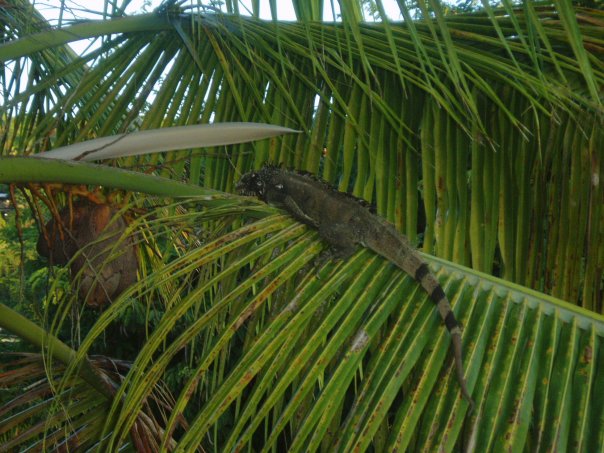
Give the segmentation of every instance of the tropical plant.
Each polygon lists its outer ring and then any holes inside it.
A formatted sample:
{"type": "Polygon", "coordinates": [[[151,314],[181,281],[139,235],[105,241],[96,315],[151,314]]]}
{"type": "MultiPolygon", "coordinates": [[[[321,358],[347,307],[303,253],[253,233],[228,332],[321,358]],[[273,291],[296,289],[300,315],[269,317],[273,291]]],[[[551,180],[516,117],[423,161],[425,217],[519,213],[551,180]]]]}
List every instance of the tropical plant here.
{"type": "MultiPolygon", "coordinates": [[[[487,1],[475,12],[451,15],[436,2],[397,2],[404,22],[363,22],[363,1],[340,0],[340,21],[323,22],[323,1],[293,1],[297,22],[277,21],[277,2],[270,2],[273,20],[259,20],[259,2],[252,2],[252,16],[242,16],[237,2],[225,1],[227,13],[170,0],[151,14],[123,17],[127,3],[106,2],[105,19],[51,30],[25,0],[0,2],[2,26],[3,156],[25,156],[91,138],[157,127],[213,122],[250,121],[284,125],[304,132],[245,145],[187,150],[116,159],[111,166],[18,157],[0,159],[0,182],[89,184],[122,190],[111,198],[133,216],[120,241],[135,235],[139,249],[139,279],[81,332],[64,335],[83,310],[75,290],[65,293],[52,283],[48,295],[56,300],[42,332],[2,306],[1,325],[42,348],[52,394],[44,389],[41,405],[32,406],[36,392],[24,393],[3,407],[3,433],[30,430],[8,446],[68,443],[83,448],[115,449],[129,445],[142,449],[160,441],[165,449],[229,451],[233,449],[350,451],[355,450],[592,450],[604,444],[603,353],[604,319],[593,312],[563,302],[552,295],[601,313],[603,309],[604,219],[602,176],[603,12],[562,1],[492,7],[487,1]],[[478,407],[470,414],[450,370],[449,339],[424,294],[411,279],[365,250],[345,262],[312,265],[323,246],[315,234],[273,208],[229,194],[238,175],[267,161],[309,171],[376,204],[376,210],[422,247],[439,277],[464,327],[466,377],[478,407]],[[109,392],[99,364],[86,356],[101,349],[108,329],[132,307],[143,307],[148,327],[128,365],[111,374],[109,392]],[[65,44],[84,38],[99,38],[100,44],[79,56],[65,44]],[[153,404],[164,379],[176,398],[167,406],[153,404]],[[141,432],[149,433],[149,444],[140,444],[141,432]]],[[[27,382],[9,377],[40,365],[31,358],[5,366],[0,382],[17,389],[27,382]]],[[[43,188],[32,187],[45,199],[67,204],[69,199],[43,188]]],[[[372,12],[380,18],[387,17],[381,1],[375,0],[372,12]]]]}

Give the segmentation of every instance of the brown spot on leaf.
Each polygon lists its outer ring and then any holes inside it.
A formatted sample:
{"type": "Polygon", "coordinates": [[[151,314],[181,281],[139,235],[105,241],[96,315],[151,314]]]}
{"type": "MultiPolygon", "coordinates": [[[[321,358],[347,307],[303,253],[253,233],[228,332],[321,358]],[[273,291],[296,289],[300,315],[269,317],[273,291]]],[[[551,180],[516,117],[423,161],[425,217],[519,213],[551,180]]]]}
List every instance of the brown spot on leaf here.
{"type": "Polygon", "coordinates": [[[438,180],[437,185],[439,190],[442,191],[445,189],[445,185],[444,178],[442,176],[438,178],[438,180]]]}
{"type": "Polygon", "coordinates": [[[591,363],[593,355],[593,351],[591,347],[590,346],[586,346],[584,350],[583,357],[583,361],[587,364],[591,363]]]}

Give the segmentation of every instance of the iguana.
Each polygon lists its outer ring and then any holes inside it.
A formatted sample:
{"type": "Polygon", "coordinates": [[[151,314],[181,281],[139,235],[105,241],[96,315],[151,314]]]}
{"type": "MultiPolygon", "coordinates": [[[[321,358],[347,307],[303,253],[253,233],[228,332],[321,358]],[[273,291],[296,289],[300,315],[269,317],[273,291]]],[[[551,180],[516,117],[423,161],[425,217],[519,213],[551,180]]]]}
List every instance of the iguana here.
{"type": "Polygon", "coordinates": [[[444,291],[426,264],[411,245],[406,237],[401,234],[388,222],[372,212],[364,201],[344,192],[340,192],[327,183],[310,175],[286,170],[275,166],[268,165],[259,170],[247,173],[242,176],[236,187],[241,194],[255,196],[267,203],[282,207],[298,220],[317,229],[320,237],[331,246],[334,258],[344,259],[350,256],[361,246],[367,247],[392,262],[420,283],[435,304],[452,338],[456,372],[463,396],[468,400],[472,409],[474,404],[468,391],[463,372],[461,330],[444,291]]]}

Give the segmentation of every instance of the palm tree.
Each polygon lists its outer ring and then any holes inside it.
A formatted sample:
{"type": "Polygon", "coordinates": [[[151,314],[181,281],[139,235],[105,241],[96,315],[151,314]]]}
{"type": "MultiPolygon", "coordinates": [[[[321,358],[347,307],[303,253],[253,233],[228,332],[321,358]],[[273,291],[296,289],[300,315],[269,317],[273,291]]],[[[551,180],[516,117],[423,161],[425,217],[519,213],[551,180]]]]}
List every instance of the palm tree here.
{"type": "Polygon", "coordinates": [[[5,448],[67,444],[73,448],[135,449],[323,451],[539,450],[566,449],[592,451],[604,443],[603,364],[604,227],[602,175],[603,16],[598,2],[585,6],[565,2],[489,5],[463,12],[434,2],[397,2],[403,21],[363,22],[366,2],[378,18],[386,17],[382,2],[339,1],[339,21],[323,21],[323,1],[293,1],[298,21],[288,22],[273,19],[259,20],[259,2],[252,2],[252,16],[243,15],[236,2],[226,1],[226,11],[169,0],[152,13],[125,17],[124,5],[106,1],[105,19],[52,30],[25,0],[0,3],[4,42],[0,47],[3,92],[1,182],[20,184],[33,207],[69,205],[71,197],[39,183],[87,184],[106,188],[100,192],[117,217],[127,214],[127,227],[119,231],[100,269],[134,240],[138,251],[138,279],[99,314],[79,303],[78,278],[60,270],[50,279],[45,320],[39,325],[0,305],[0,327],[12,330],[45,352],[7,362],[0,380],[19,394],[0,409],[5,448]],[[466,376],[477,408],[470,413],[454,379],[447,335],[421,288],[386,262],[364,249],[347,261],[313,265],[324,246],[316,234],[275,208],[231,194],[238,175],[267,161],[307,171],[374,203],[378,212],[423,249],[463,324],[466,376]],[[251,144],[191,149],[113,160],[111,166],[28,158],[32,154],[95,137],[168,126],[236,121],[280,124],[303,132],[251,144]],[[135,312],[143,322],[134,339],[114,327],[135,312]],[[135,344],[115,362],[91,354],[116,355],[103,344],[118,345],[127,338],[135,344]],[[100,45],[78,56],[65,44],[85,38],[97,38],[100,45]]]}

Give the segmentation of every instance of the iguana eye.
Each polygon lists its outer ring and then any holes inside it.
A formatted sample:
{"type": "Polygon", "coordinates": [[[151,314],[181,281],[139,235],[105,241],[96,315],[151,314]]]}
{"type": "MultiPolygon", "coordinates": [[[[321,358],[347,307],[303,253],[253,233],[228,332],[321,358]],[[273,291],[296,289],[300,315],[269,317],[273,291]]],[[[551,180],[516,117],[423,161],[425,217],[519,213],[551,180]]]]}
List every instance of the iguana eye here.
{"type": "Polygon", "coordinates": [[[263,186],[263,185],[262,181],[258,180],[256,183],[257,186],[259,187],[263,186]]]}

